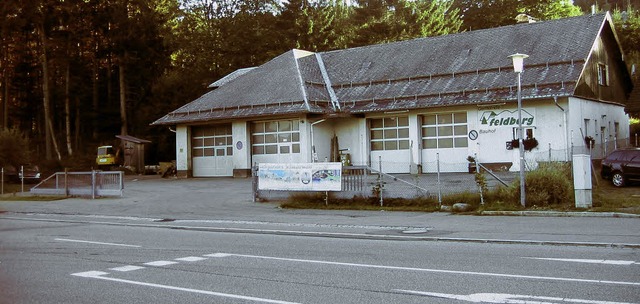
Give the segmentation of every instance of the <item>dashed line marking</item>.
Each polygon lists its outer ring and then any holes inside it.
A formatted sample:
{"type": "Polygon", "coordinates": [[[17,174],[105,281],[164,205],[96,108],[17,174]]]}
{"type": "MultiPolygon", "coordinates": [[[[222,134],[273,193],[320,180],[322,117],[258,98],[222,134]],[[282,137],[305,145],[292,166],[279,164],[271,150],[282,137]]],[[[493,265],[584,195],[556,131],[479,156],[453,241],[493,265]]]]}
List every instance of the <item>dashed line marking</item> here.
{"type": "Polygon", "coordinates": [[[99,271],[88,271],[86,272],[74,273],[70,275],[81,277],[117,282],[136,285],[150,287],[166,289],[186,292],[202,294],[221,297],[230,298],[263,303],[286,304],[298,304],[300,303],[286,301],[263,298],[248,296],[202,290],[166,285],[151,283],[129,280],[115,278],[105,277],[108,273],[99,271]]]}
{"type": "Polygon", "coordinates": [[[191,256],[191,257],[176,258],[175,260],[180,261],[190,262],[194,262],[199,261],[206,260],[206,258],[200,257],[191,256]]]}
{"type": "Polygon", "coordinates": [[[178,264],[178,262],[172,261],[152,261],[154,262],[150,262],[144,263],[144,265],[155,266],[167,266],[169,265],[178,264]]]}
{"type": "Polygon", "coordinates": [[[94,244],[103,245],[117,246],[132,247],[139,248],[142,246],[134,245],[123,244],[115,243],[101,242],[89,241],[81,240],[69,239],[61,238],[57,238],[54,240],[59,241],[73,242],[82,243],[94,244]]]}
{"type": "Polygon", "coordinates": [[[231,254],[221,253],[215,253],[213,254],[206,254],[203,256],[210,257],[222,258],[231,256],[231,254]]]}
{"type": "Polygon", "coordinates": [[[144,269],[145,267],[140,266],[129,265],[125,266],[112,268],[109,269],[112,270],[121,272],[125,272],[137,270],[144,269]]]}

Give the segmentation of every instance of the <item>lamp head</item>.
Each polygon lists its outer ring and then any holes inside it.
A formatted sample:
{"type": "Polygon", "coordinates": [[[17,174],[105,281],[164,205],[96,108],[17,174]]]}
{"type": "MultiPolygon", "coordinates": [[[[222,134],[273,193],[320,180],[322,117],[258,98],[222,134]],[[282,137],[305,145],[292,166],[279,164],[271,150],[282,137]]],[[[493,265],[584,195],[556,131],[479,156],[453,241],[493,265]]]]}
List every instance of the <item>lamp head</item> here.
{"type": "Polygon", "coordinates": [[[513,62],[514,72],[519,73],[523,72],[523,65],[524,59],[529,57],[528,55],[524,54],[517,53],[515,54],[509,56],[507,56],[511,58],[513,62]]]}

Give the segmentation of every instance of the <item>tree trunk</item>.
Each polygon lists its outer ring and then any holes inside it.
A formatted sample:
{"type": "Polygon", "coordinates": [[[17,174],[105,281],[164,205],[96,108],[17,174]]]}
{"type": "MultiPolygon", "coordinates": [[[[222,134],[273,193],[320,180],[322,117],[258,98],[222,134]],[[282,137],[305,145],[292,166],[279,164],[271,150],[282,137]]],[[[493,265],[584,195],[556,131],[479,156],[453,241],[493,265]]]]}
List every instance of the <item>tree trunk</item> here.
{"type": "Polygon", "coordinates": [[[6,130],[7,128],[8,130],[8,115],[9,93],[9,85],[10,83],[6,72],[4,78],[3,93],[2,114],[2,128],[6,130]]]}
{"type": "Polygon", "coordinates": [[[65,125],[66,137],[67,151],[69,156],[73,155],[72,143],[71,130],[70,104],[69,88],[70,86],[70,65],[71,64],[67,63],[65,77],[65,117],[65,125]]]}
{"type": "MultiPolygon", "coordinates": [[[[120,98],[121,126],[121,135],[127,135],[127,124],[126,101],[126,90],[125,73],[124,60],[121,60],[119,67],[119,76],[120,98]]],[[[126,52],[124,57],[126,58],[126,52]]]]}
{"type": "Polygon", "coordinates": [[[92,121],[91,126],[92,138],[94,141],[98,139],[98,122],[100,121],[99,116],[99,86],[98,88],[99,75],[98,60],[94,59],[92,71],[93,76],[92,79],[92,115],[91,113],[92,121]]]}
{"type": "Polygon", "coordinates": [[[46,144],[45,149],[46,153],[45,155],[47,160],[52,159],[51,145],[53,145],[59,161],[61,157],[56,141],[50,111],[50,98],[49,87],[48,64],[46,49],[46,38],[43,26],[39,24],[38,30],[42,46],[42,54],[40,58],[42,66],[42,74],[43,103],[45,123],[45,140],[46,144]]]}

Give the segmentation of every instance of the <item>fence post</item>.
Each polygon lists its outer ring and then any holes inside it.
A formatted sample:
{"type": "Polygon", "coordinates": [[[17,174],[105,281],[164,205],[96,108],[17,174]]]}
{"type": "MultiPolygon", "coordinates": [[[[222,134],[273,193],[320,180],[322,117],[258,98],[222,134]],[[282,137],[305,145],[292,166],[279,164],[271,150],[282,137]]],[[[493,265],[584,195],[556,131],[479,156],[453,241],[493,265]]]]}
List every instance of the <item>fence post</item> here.
{"type": "Polygon", "coordinates": [[[0,195],[4,194],[4,168],[0,168],[0,174],[1,184],[0,182],[1,186],[0,195]]]}
{"type": "Polygon", "coordinates": [[[92,199],[95,199],[96,185],[96,172],[97,171],[93,170],[91,172],[91,186],[92,192],[91,190],[92,199]]]}
{"type": "Polygon", "coordinates": [[[378,175],[379,175],[378,179],[378,183],[380,200],[380,205],[382,208],[383,204],[383,188],[384,182],[383,184],[382,165],[382,158],[383,157],[379,156],[379,171],[378,175]]]}
{"type": "Polygon", "coordinates": [[[20,166],[21,186],[21,192],[24,193],[24,166],[20,166]]]}
{"type": "Polygon", "coordinates": [[[69,195],[68,177],[68,168],[65,168],[64,182],[65,188],[65,196],[68,197],[69,195]]]}
{"type": "Polygon", "coordinates": [[[257,182],[258,178],[257,173],[257,168],[255,164],[251,167],[252,177],[252,201],[254,204],[257,200],[257,182]]]}
{"type": "Polygon", "coordinates": [[[436,155],[437,174],[437,179],[438,197],[438,203],[440,209],[442,206],[441,184],[440,175],[440,169],[439,152],[437,152],[436,155]]]}

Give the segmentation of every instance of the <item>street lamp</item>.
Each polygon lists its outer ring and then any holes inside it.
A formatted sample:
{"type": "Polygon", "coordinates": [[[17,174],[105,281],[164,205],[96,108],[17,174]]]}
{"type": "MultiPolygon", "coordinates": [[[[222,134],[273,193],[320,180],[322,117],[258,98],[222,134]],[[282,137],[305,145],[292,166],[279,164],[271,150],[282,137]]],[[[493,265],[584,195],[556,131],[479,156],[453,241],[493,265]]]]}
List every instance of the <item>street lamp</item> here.
{"type": "Polygon", "coordinates": [[[514,70],[517,74],[517,91],[518,113],[518,139],[519,147],[520,169],[520,202],[522,207],[526,207],[525,198],[525,187],[524,168],[525,164],[524,155],[523,130],[522,123],[522,108],[521,85],[521,74],[524,68],[523,63],[524,59],[529,57],[528,55],[524,54],[517,53],[509,56],[512,59],[513,63],[514,70]]]}

